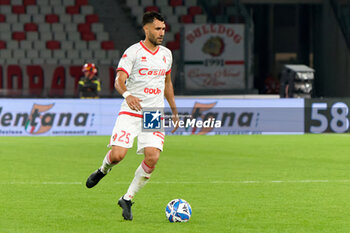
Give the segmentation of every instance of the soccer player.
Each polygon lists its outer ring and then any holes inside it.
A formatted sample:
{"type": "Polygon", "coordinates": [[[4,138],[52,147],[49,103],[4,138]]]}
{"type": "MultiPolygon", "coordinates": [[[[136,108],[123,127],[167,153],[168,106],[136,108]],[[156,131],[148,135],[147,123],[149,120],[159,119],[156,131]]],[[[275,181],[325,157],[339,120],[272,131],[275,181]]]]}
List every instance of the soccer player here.
{"type": "MultiPolygon", "coordinates": [[[[110,171],[112,167],[121,162],[125,156],[129,148],[131,148],[135,137],[137,137],[137,154],[144,154],[144,159],[136,170],[135,175],[126,193],[119,199],[118,204],[123,210],[122,215],[125,220],[132,220],[133,216],[131,210],[132,200],[137,192],[148,182],[160,156],[160,152],[163,150],[164,134],[160,132],[141,132],[142,118],[141,110],[146,107],[159,108],[164,107],[164,95],[167,100],[173,112],[173,121],[178,122],[178,116],[171,79],[172,54],[170,50],[161,45],[165,32],[165,24],[164,19],[158,12],[146,12],[143,17],[143,29],[145,33],[145,39],[129,47],[122,56],[117,69],[117,74],[115,82],[115,88],[125,99],[121,105],[121,109],[117,118],[110,141],[111,150],[108,151],[100,168],[89,176],[86,183],[87,188],[92,188],[110,171]]],[[[175,127],[172,133],[178,128],[175,127]]]]}

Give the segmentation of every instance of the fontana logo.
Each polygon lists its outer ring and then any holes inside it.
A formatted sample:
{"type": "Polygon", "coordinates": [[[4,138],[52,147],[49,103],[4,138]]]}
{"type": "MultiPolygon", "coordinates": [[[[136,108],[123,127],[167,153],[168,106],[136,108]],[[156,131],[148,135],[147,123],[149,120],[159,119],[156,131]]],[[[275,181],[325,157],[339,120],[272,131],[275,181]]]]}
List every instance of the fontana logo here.
{"type": "Polygon", "coordinates": [[[80,113],[64,112],[58,113],[53,111],[54,107],[54,104],[41,105],[39,104],[33,104],[32,108],[30,113],[16,112],[18,113],[9,112],[5,112],[1,106],[0,109],[0,127],[19,127],[23,126],[26,132],[30,134],[37,135],[45,133],[51,130],[52,126],[63,127],[69,127],[71,126],[82,127],[86,126],[89,118],[90,113],[80,113]]]}

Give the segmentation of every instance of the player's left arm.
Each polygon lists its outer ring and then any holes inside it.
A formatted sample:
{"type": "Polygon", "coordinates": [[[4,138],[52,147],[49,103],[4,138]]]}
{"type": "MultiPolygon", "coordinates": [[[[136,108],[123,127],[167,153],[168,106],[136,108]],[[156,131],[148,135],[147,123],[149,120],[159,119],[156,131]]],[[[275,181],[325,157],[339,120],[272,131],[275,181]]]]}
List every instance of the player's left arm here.
{"type": "MultiPolygon", "coordinates": [[[[173,116],[172,119],[174,123],[179,121],[178,113],[175,101],[173,85],[171,79],[171,73],[169,72],[170,73],[166,74],[165,82],[164,95],[168,102],[171,108],[173,116]]],[[[177,123],[176,125],[172,131],[171,133],[173,133],[178,129],[179,125],[177,123]]]]}

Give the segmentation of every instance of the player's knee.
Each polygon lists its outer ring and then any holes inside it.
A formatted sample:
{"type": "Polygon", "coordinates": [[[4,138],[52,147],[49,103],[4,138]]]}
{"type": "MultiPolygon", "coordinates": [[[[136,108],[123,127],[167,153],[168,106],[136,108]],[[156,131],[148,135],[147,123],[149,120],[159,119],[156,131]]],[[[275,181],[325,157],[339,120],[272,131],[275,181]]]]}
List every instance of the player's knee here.
{"type": "Polygon", "coordinates": [[[150,148],[146,150],[145,151],[145,160],[146,164],[150,166],[151,167],[155,167],[155,166],[157,163],[159,159],[160,155],[160,150],[156,148],[150,148]]]}
{"type": "Polygon", "coordinates": [[[127,149],[125,150],[119,148],[113,147],[112,146],[111,157],[111,162],[113,163],[117,163],[124,159],[125,155],[126,155],[127,149]]]}

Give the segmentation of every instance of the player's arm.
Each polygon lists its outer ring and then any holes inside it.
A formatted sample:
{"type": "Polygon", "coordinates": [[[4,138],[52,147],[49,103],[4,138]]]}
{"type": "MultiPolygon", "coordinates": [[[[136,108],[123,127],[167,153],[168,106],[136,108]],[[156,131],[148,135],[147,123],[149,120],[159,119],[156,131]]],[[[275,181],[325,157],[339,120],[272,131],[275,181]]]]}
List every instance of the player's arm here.
{"type": "Polygon", "coordinates": [[[142,100],[136,97],[131,95],[127,90],[125,83],[128,76],[125,72],[120,70],[120,71],[117,72],[117,76],[115,82],[115,87],[119,94],[120,93],[126,100],[126,102],[131,109],[133,110],[140,111],[142,108],[140,103],[142,100]]]}
{"type": "MultiPolygon", "coordinates": [[[[179,121],[178,113],[175,101],[173,85],[172,84],[171,77],[171,73],[168,73],[167,75],[166,73],[165,84],[164,94],[171,108],[173,116],[172,119],[174,123],[179,121]]],[[[172,131],[171,133],[173,133],[178,129],[179,125],[180,124],[176,124],[176,125],[172,131]]]]}

